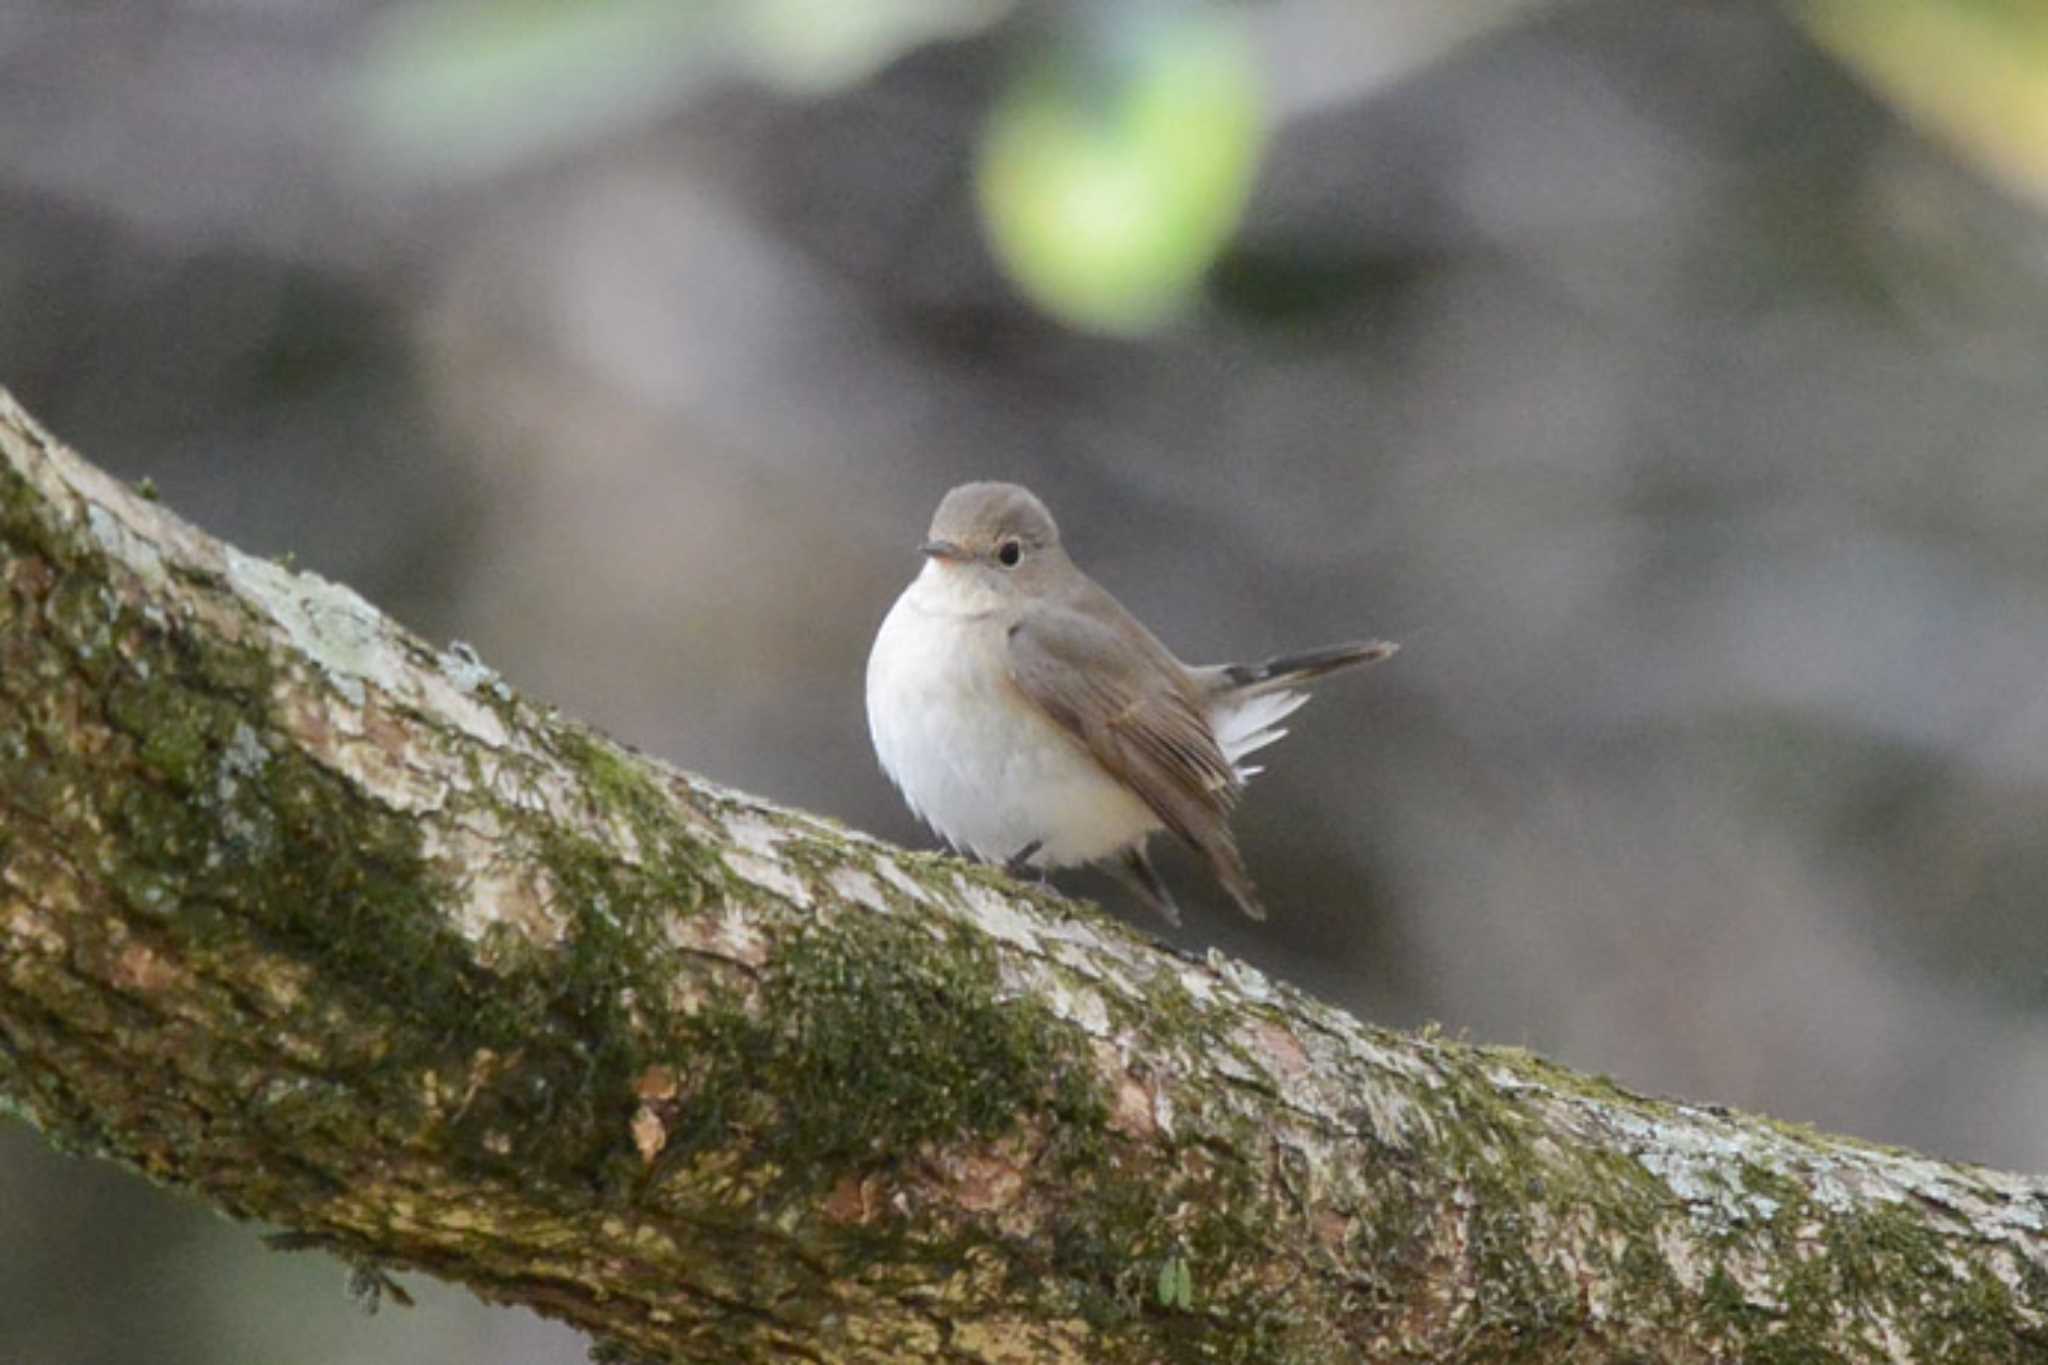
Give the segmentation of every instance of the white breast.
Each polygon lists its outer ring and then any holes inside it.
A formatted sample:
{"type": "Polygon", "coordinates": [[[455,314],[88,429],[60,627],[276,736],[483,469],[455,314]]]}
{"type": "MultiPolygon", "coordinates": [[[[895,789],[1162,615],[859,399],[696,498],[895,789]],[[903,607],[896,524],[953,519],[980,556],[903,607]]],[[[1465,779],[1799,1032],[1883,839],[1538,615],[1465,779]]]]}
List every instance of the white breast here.
{"type": "Polygon", "coordinates": [[[1077,743],[1009,684],[1003,621],[982,602],[963,603],[944,580],[949,567],[931,561],[893,605],[878,634],[868,664],[866,695],[870,731],[881,764],[915,811],[950,843],[989,861],[1005,861],[1036,840],[1042,845],[1033,864],[1057,868],[1116,853],[1161,826],[1151,809],[1103,770],[1077,743]]]}

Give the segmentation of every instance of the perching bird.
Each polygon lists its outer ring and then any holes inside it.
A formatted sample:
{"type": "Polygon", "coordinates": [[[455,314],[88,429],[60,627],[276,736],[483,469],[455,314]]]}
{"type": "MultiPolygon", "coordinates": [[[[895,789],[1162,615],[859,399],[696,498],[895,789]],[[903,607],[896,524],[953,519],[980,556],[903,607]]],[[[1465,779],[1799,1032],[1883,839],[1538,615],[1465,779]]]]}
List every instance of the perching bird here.
{"type": "Polygon", "coordinates": [[[941,500],[922,548],[925,565],[889,610],[867,663],[866,700],[871,735],[881,764],[916,813],[955,847],[1018,872],[1080,865],[1116,855],[1138,894],[1174,924],[1179,912],[1146,855],[1146,840],[1156,830],[1168,829],[1201,854],[1237,904],[1255,920],[1266,915],[1229,829],[1228,815],[1253,768],[1241,760],[1286,733],[1278,724],[1307,700],[1304,685],[1330,672],[1387,658],[1397,647],[1382,641],[1345,643],[1250,664],[1186,665],[1067,557],[1052,517],[1037,497],[1016,484],[981,482],[957,486],[941,500]]]}

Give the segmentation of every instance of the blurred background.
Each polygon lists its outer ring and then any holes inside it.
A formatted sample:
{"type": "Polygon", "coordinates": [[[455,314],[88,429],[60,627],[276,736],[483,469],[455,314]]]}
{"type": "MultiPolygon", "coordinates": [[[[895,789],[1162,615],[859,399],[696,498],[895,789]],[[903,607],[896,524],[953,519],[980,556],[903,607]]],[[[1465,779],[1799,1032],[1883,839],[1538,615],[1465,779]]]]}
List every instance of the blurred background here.
{"type": "MultiPolygon", "coordinates": [[[[1264,1],[1232,8],[949,0],[510,0],[413,4],[13,1],[0,10],[0,382],[65,439],[219,536],[348,582],[430,640],[466,639],[521,689],[691,770],[927,847],[870,756],[860,697],[866,649],[941,492],[965,478],[1016,478],[1047,497],[1077,558],[1187,658],[1251,656],[1367,633],[1404,642],[1395,662],[1327,686],[1253,788],[1241,834],[1274,916],[1243,923],[1184,856],[1166,855],[1195,947],[1213,944],[1378,1021],[1521,1045],[1632,1085],[2021,1170],[2048,1160],[2048,14],[2029,0],[1264,1]]],[[[0,1125],[0,1361],[578,1362],[575,1334],[417,1280],[421,1309],[357,1315],[332,1259],[265,1252],[256,1233],[0,1125]]],[[[1133,915],[1112,884],[1081,873],[1064,884],[1133,915]]]]}

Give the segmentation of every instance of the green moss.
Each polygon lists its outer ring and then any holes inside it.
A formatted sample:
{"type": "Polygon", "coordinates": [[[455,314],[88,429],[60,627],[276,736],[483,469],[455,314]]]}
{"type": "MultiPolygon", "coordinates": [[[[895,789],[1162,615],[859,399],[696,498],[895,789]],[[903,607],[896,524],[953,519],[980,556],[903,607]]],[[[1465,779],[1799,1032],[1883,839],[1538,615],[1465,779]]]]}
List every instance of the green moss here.
{"type": "Polygon", "coordinates": [[[555,756],[580,774],[582,791],[600,813],[626,822],[636,833],[657,835],[651,842],[660,847],[679,831],[671,798],[658,787],[645,767],[629,760],[616,746],[587,731],[565,724],[552,729],[548,741],[555,756]]]}
{"type": "MultiPolygon", "coordinates": [[[[1729,1228],[1723,1244],[1753,1269],[1770,1268],[1771,1279],[1748,1294],[1722,1264],[1706,1282],[1702,1305],[1706,1323],[1731,1356],[1765,1365],[1803,1365],[1807,1362],[1882,1362],[1894,1358],[1878,1322],[1906,1326],[1913,1360],[2048,1363],[2048,1342],[2028,1330],[2011,1290],[1979,1266],[1959,1268],[1921,1210],[1903,1204],[1847,1209],[1818,1207],[1799,1179],[1747,1162],[1739,1173],[1744,1192],[1773,1202],[1771,1217],[1758,1224],[1729,1228]]],[[[2035,1300],[2034,1312],[2048,1308],[2048,1300],[2035,1300]]]]}
{"type": "Polygon", "coordinates": [[[140,681],[121,681],[108,690],[106,704],[108,720],[136,740],[140,761],[177,791],[188,793],[198,790],[214,777],[218,761],[241,715],[234,705],[208,693],[171,687],[152,686],[140,681]]]}
{"type": "Polygon", "coordinates": [[[615,850],[582,840],[565,840],[536,824],[539,854],[572,906],[597,901],[607,912],[592,921],[593,941],[617,942],[615,931],[634,943],[652,944],[666,918],[690,914],[706,903],[708,890],[726,875],[718,853],[692,831],[681,806],[685,794],[662,788],[645,765],[631,760],[614,745],[580,728],[559,723],[547,734],[552,753],[579,776],[579,788],[600,823],[630,834],[635,857],[624,859],[615,850]]]}
{"type": "MultiPolygon", "coordinates": [[[[1080,1317],[1098,1332],[1119,1332],[1138,1322],[1149,1306],[1146,1290],[1149,1275],[1163,1258],[1177,1253],[1177,1240],[1171,1220],[1167,1179],[1119,1179],[1103,1171],[1068,1171],[1062,1179],[1077,1195],[1052,1221],[1048,1262],[1041,1266],[1021,1257],[1012,1266],[1013,1283],[1026,1281],[1048,1268],[1056,1279],[1066,1312],[1080,1317]]],[[[1209,1271],[1220,1278],[1221,1264],[1212,1264],[1209,1271]]]]}
{"type": "Polygon", "coordinates": [[[68,648],[72,667],[91,684],[100,685],[120,660],[113,647],[119,607],[102,581],[90,574],[68,574],[61,577],[46,602],[43,610],[68,648]]]}
{"type": "Polygon", "coordinates": [[[758,1001],[730,998],[702,1011],[683,1028],[698,1078],[689,1103],[690,1128],[676,1136],[687,1148],[726,1144],[736,1128],[749,1129],[771,1165],[777,1187],[812,1194],[846,1176],[900,1160],[926,1143],[1000,1139],[1029,1117],[1099,1126],[1106,1111],[1076,1033],[1035,1000],[1006,997],[990,946],[959,927],[937,942],[920,922],[863,919],[819,920],[788,948],[763,980],[758,1001]]]}
{"type": "MultiPolygon", "coordinates": [[[[2048,1361],[2048,1341],[2023,1333],[2010,1289],[1978,1266],[1957,1269],[1921,1214],[1894,1205],[1852,1214],[1838,1214],[1824,1226],[1823,1255],[1806,1264],[1824,1266],[1786,1291],[1835,1296],[1835,1303],[1863,1304],[1895,1310],[1898,1320],[1911,1325],[1914,1358],[1927,1360],[2048,1361]]],[[[1872,1359],[1881,1358],[1880,1343],[1872,1339],[1872,1359]]]]}

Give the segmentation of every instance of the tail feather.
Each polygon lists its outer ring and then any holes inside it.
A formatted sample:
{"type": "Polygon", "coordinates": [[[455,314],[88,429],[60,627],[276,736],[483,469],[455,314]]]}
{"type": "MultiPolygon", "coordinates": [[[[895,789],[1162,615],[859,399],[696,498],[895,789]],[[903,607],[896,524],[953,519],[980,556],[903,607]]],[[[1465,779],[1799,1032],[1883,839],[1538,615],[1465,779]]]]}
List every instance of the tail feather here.
{"type": "MultiPolygon", "coordinates": [[[[1217,699],[1210,709],[1210,718],[1219,746],[1234,765],[1243,757],[1281,738],[1287,731],[1278,724],[1308,700],[1306,692],[1268,692],[1250,695],[1232,691],[1217,699]]],[[[1249,776],[1249,772],[1240,765],[1239,777],[1249,776]]]]}
{"type": "Polygon", "coordinates": [[[1272,658],[1258,663],[1221,665],[1216,672],[1225,692],[1252,693],[1279,690],[1299,686],[1339,670],[1380,661],[1392,655],[1399,647],[1391,642],[1374,640],[1339,644],[1272,658]]]}
{"type": "MultiPolygon", "coordinates": [[[[1273,658],[1260,663],[1216,665],[1189,670],[1201,696],[1214,733],[1240,784],[1261,769],[1239,761],[1246,755],[1278,740],[1288,732],[1279,724],[1309,699],[1304,685],[1335,671],[1380,661],[1394,653],[1398,646],[1382,640],[1345,643],[1273,658]]],[[[1245,914],[1256,921],[1266,919],[1266,911],[1226,825],[1219,820],[1212,831],[1181,835],[1204,855],[1220,884],[1245,914]]],[[[1139,849],[1133,876],[1157,883],[1139,849]]],[[[1175,917],[1161,887],[1158,897],[1147,896],[1162,913],[1175,917]]]]}
{"type": "Polygon", "coordinates": [[[1329,673],[1385,659],[1398,647],[1385,641],[1351,642],[1278,657],[1259,663],[1216,665],[1194,671],[1206,689],[1208,718],[1225,757],[1232,763],[1240,783],[1261,770],[1241,762],[1245,757],[1283,737],[1288,731],[1279,724],[1308,700],[1307,684],[1329,673]]]}

